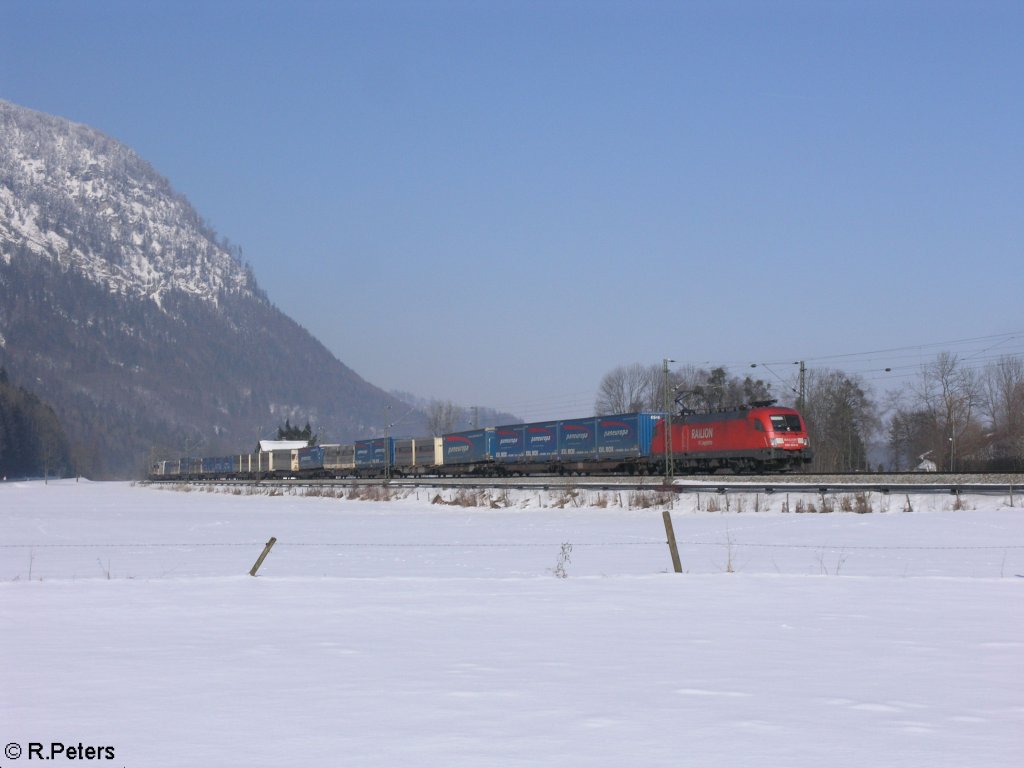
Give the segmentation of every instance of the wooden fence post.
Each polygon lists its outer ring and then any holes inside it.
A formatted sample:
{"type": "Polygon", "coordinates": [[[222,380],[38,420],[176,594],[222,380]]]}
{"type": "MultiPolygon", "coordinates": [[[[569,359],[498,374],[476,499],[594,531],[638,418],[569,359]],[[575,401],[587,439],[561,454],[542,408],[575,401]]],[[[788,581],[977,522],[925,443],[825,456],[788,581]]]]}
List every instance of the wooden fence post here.
{"type": "Polygon", "coordinates": [[[276,542],[276,537],[272,536],[266,544],[261,554],[248,574],[255,577],[263,562],[276,542]]]}
{"type": "Polygon", "coordinates": [[[675,573],[682,573],[681,562],[676,539],[669,510],[663,510],[663,518],[665,527],[674,570],[675,573]]]}

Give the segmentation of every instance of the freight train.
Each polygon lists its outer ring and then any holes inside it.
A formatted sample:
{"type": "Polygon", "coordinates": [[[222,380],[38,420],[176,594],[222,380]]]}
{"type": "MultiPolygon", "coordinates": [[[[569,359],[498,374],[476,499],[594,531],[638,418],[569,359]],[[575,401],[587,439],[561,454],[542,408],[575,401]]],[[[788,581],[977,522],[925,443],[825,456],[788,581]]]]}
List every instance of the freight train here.
{"type": "Polygon", "coordinates": [[[438,437],[408,438],[381,437],[357,441],[353,444],[272,448],[249,454],[202,458],[185,458],[154,463],[149,473],[152,480],[437,476],[490,476],[591,474],[664,475],[670,463],[676,473],[753,472],[786,472],[800,469],[813,459],[804,420],[796,410],[765,401],[731,411],[682,415],[669,420],[664,413],[643,412],[482,428],[445,434],[438,437]]]}

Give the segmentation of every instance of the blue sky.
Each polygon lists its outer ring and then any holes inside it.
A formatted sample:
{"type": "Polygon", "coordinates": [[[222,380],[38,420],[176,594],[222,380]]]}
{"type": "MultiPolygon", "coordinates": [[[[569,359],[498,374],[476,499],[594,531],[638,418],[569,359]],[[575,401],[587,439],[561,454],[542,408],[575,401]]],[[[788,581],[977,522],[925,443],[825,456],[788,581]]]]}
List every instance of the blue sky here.
{"type": "Polygon", "coordinates": [[[227,2],[107,2],[0,0],[0,98],[94,126],[137,150],[224,236],[240,246],[270,298],[364,378],[386,389],[507,409],[527,419],[589,413],[601,376],[616,365],[674,360],[744,373],[757,361],[788,378],[793,360],[848,370],[879,386],[912,372],[942,350],[981,362],[999,353],[1024,354],[1024,8],[1020,2],[227,2]]]}

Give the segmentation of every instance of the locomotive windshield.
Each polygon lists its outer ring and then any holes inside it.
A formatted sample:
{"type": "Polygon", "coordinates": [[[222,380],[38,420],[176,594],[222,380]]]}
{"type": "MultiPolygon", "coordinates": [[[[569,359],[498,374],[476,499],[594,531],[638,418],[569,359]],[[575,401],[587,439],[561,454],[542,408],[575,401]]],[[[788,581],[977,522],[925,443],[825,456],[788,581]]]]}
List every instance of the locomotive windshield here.
{"type": "Polygon", "coordinates": [[[800,419],[797,415],[791,414],[778,414],[770,416],[771,425],[774,432],[802,432],[800,419]]]}

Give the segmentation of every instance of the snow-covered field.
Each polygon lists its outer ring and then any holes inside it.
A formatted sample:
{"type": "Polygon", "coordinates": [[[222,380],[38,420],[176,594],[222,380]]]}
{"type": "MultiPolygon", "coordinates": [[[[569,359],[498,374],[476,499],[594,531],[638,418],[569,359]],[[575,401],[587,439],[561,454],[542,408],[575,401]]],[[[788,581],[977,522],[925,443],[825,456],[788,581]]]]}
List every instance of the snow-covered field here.
{"type": "Polygon", "coordinates": [[[0,483],[0,741],[4,768],[81,748],[89,763],[144,768],[163,766],[796,766],[1018,766],[1024,764],[1024,512],[1020,498],[967,497],[957,510],[952,496],[874,497],[869,515],[846,512],[799,514],[785,494],[728,498],[682,496],[671,509],[685,574],[672,574],[660,507],[636,508],[637,499],[615,494],[564,499],[520,491],[492,505],[466,508],[429,503],[434,493],[422,490],[389,502],[174,492],[124,483],[0,483]],[[247,574],[271,535],[278,540],[255,579],[247,574]]]}

